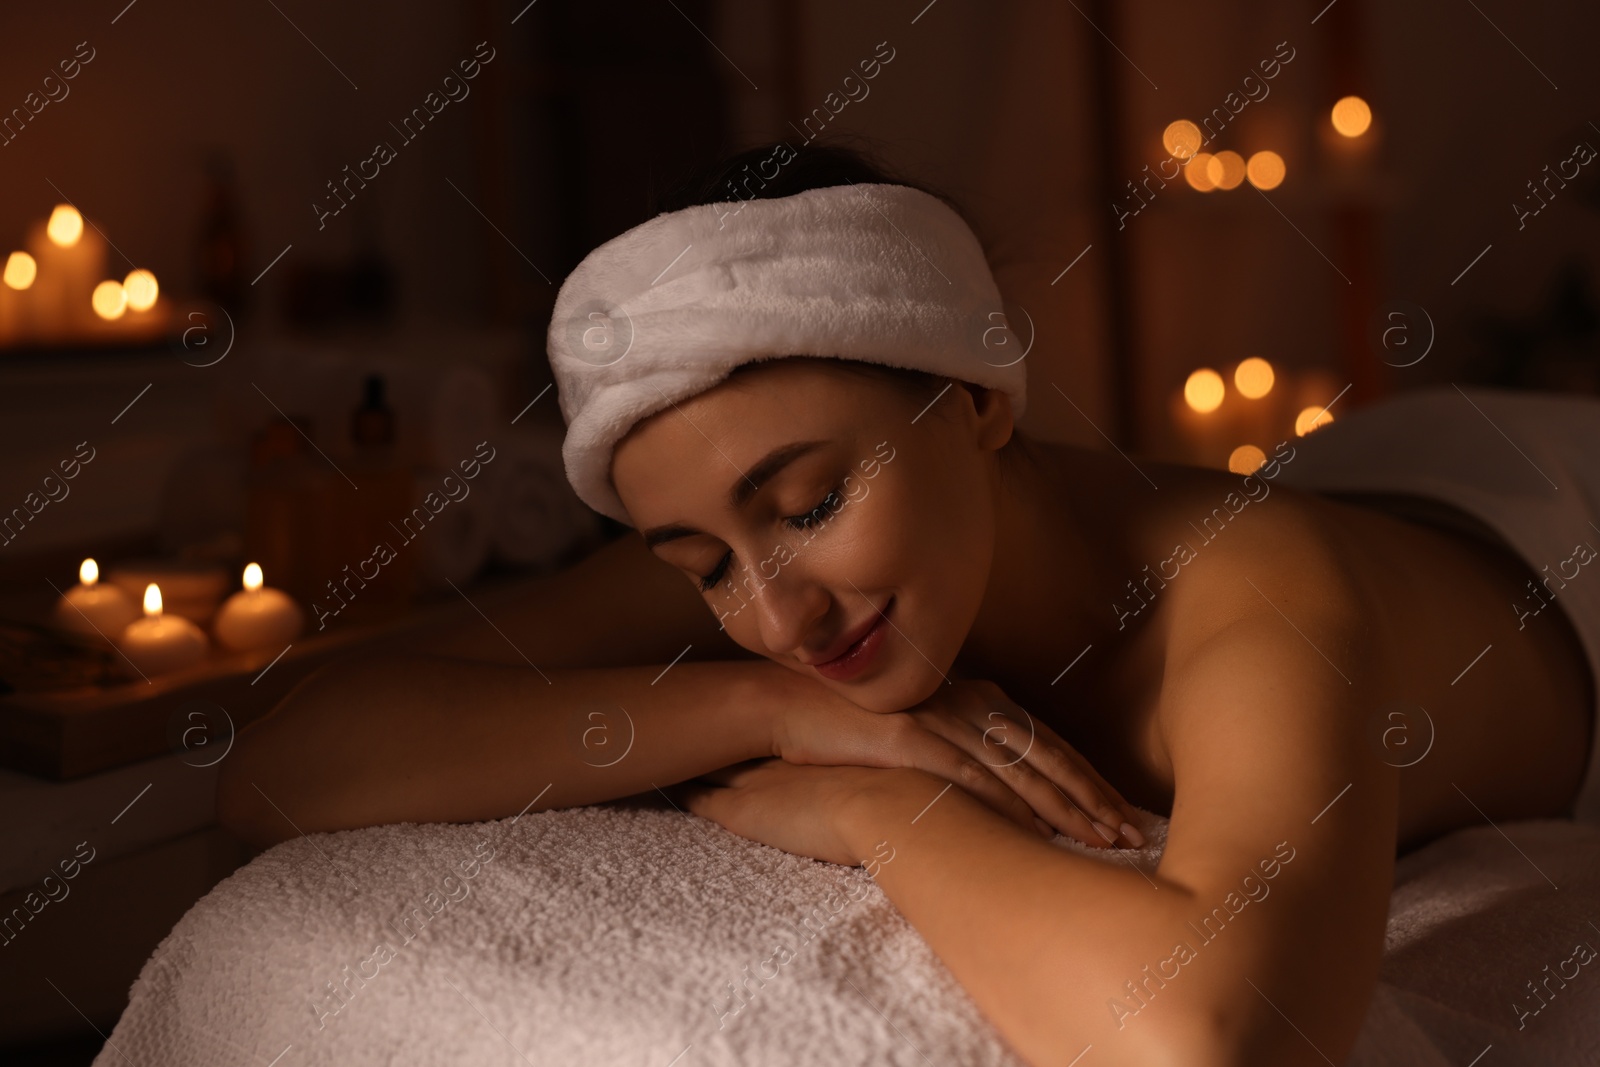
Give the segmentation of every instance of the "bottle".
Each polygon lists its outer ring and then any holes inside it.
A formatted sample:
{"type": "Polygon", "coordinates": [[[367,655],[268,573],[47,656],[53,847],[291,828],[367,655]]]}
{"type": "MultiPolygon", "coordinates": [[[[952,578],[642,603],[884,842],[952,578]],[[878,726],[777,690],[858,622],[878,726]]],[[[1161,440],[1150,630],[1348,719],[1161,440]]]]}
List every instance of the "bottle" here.
{"type": "Polygon", "coordinates": [[[350,428],[352,451],[350,477],[361,488],[342,499],[340,511],[348,569],[340,569],[341,587],[349,590],[347,616],[359,620],[389,618],[403,610],[411,601],[416,585],[417,550],[410,547],[397,525],[409,511],[414,481],[411,470],[398,459],[396,444],[397,432],[396,416],[386,401],[386,379],[376,374],[364,378],[361,400],[351,413],[350,428]]]}
{"type": "Polygon", "coordinates": [[[207,162],[203,213],[201,218],[198,252],[198,272],[202,294],[222,307],[237,320],[241,316],[248,290],[244,277],[245,252],[239,201],[231,159],[217,152],[207,162]]]}

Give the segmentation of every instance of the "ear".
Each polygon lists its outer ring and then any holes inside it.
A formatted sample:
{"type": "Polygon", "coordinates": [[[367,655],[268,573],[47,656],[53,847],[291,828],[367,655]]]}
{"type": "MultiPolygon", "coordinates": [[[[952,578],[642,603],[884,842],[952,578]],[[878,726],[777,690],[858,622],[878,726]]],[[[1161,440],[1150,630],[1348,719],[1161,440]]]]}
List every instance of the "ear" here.
{"type": "Polygon", "coordinates": [[[961,382],[970,397],[977,422],[978,442],[984,447],[997,451],[1009,441],[1014,429],[1014,421],[1009,395],[1000,390],[990,389],[970,383],[961,382]]]}

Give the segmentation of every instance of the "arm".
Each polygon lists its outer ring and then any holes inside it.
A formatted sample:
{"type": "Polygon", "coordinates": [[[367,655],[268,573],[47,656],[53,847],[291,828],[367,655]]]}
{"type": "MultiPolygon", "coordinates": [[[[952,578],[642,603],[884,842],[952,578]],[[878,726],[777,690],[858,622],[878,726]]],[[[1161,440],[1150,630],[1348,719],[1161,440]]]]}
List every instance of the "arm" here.
{"type": "Polygon", "coordinates": [[[543,669],[439,659],[409,658],[358,661],[312,676],[270,714],[241,734],[219,780],[218,808],[221,824],[244,839],[263,846],[306,833],[397,822],[477,821],[512,816],[537,798],[531,810],[582,805],[639,793],[772,752],[772,710],[796,701],[836,699],[823,687],[769,662],[678,663],[663,675],[661,667],[543,669]]]}
{"type": "Polygon", "coordinates": [[[418,653],[526,666],[526,659],[545,667],[606,667],[671,662],[682,653],[683,661],[761,659],[732,640],[689,581],[646,549],[640,535],[630,530],[570,566],[538,578],[534,590],[513,604],[464,611],[465,624],[446,634],[429,633],[413,646],[418,653]]]}
{"type": "Polygon", "coordinates": [[[1367,698],[1357,664],[1370,661],[1358,611],[1338,598],[1289,598],[1286,583],[1256,583],[1295,619],[1298,634],[1267,604],[1237,613],[1232,622],[1171,665],[1162,715],[1177,783],[1168,843],[1157,875],[1064,852],[1016,830],[953,789],[925,811],[941,785],[911,772],[880,772],[842,809],[844,853],[859,859],[887,842],[894,858],[877,870],[877,881],[1009,1041],[1032,1064],[1067,1064],[1092,1044],[1094,1064],[1339,1063],[1352,1047],[1376,982],[1393,870],[1399,775],[1365,748],[1361,725],[1367,698]],[[1348,684],[1316,649],[1337,657],[1348,684]]]}
{"type": "Polygon", "coordinates": [[[307,679],[266,718],[242,732],[221,771],[217,802],[221,825],[253,844],[270,845],[295,834],[394,822],[493,818],[514,815],[548,784],[537,810],[626,796],[697,772],[768,752],[757,736],[752,685],[758,677],[769,700],[797,680],[732,643],[688,584],[648,552],[636,535],[623,535],[570,567],[546,576],[518,604],[465,613],[470,622],[449,635],[433,634],[390,661],[345,660],[307,679]],[[614,768],[595,767],[628,742],[629,715],[643,715],[644,743],[614,768]],[[691,649],[656,686],[647,685],[690,644],[691,649]],[[632,665],[631,674],[598,670],[632,665]],[[691,753],[689,737],[702,738],[691,753]]]}

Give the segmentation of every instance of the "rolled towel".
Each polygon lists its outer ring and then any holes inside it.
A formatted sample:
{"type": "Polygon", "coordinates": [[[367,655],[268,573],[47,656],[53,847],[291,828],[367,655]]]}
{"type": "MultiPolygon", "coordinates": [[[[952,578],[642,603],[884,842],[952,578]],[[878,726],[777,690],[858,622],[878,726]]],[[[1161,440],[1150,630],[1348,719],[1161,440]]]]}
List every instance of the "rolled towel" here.
{"type": "Polygon", "coordinates": [[[493,478],[481,476],[470,480],[463,478],[460,472],[426,469],[416,474],[413,517],[422,513],[430,516],[424,531],[415,537],[414,545],[418,553],[418,579],[424,589],[447,589],[450,583],[460,586],[473,580],[489,561],[499,487],[493,478]]]}
{"type": "Polygon", "coordinates": [[[501,450],[491,471],[496,483],[497,507],[492,529],[493,557],[513,566],[546,569],[559,565],[574,552],[597,539],[601,529],[595,514],[575,495],[564,474],[561,451],[562,431],[556,427],[533,425],[498,434],[494,443],[501,450]]]}

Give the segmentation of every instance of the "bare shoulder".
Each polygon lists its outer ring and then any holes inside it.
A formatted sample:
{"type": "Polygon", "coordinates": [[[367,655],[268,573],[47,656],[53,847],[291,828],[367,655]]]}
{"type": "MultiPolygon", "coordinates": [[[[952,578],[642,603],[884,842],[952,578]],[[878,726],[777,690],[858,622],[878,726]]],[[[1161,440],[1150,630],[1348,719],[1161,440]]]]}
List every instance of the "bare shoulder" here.
{"type": "Polygon", "coordinates": [[[1226,1025],[1264,1061],[1303,1058],[1307,1039],[1334,1061],[1352,1046],[1377,976],[1392,877],[1398,812],[1398,774],[1371,751],[1361,724],[1373,698],[1376,656],[1360,574],[1314,500],[1275,491],[1270,498],[1233,511],[1220,533],[1188,540],[1192,553],[1166,591],[1164,671],[1157,717],[1175,788],[1162,874],[1194,893],[1198,928],[1205,914],[1240,915],[1238,937],[1230,932],[1213,952],[1217,980],[1239,991],[1226,1025]]]}
{"type": "Polygon", "coordinates": [[[1166,582],[1163,629],[1166,639],[1166,665],[1175,668],[1203,647],[1216,654],[1214,639],[1244,622],[1273,620],[1291,630],[1302,619],[1317,626],[1358,626],[1370,605],[1370,592],[1362,569],[1325,501],[1308,494],[1277,487],[1268,492],[1248,493],[1237,478],[1221,478],[1192,487],[1157,520],[1171,548],[1156,569],[1166,582]]]}

